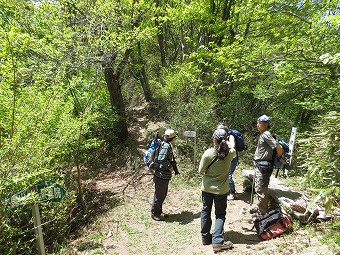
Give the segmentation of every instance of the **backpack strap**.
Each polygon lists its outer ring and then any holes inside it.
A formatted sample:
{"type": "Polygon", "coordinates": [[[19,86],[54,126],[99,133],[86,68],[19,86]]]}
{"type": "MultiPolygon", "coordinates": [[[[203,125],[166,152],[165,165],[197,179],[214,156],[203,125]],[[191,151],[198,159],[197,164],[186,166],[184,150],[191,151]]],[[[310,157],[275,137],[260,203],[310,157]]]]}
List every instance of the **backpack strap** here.
{"type": "Polygon", "coordinates": [[[206,173],[207,171],[210,167],[218,158],[218,156],[216,156],[213,160],[208,166],[206,170],[206,173]]]}

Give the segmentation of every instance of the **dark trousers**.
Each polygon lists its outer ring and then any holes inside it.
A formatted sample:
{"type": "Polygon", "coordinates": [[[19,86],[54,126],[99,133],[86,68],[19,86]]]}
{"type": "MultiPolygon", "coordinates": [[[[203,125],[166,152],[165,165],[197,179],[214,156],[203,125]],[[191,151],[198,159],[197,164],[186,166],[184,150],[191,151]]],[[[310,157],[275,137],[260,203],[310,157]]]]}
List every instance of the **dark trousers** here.
{"type": "Polygon", "coordinates": [[[154,198],[153,200],[151,212],[154,215],[159,215],[163,212],[162,210],[162,206],[165,199],[167,195],[168,191],[169,180],[160,178],[154,175],[154,178],[153,178],[155,186],[154,198]]]}
{"type": "Polygon", "coordinates": [[[260,161],[264,164],[258,163],[256,163],[257,168],[255,170],[255,191],[257,195],[258,199],[258,205],[257,203],[258,208],[262,215],[268,211],[269,201],[269,190],[268,188],[270,180],[270,177],[273,171],[273,166],[271,162],[267,161],[260,161]]]}
{"type": "Polygon", "coordinates": [[[202,239],[208,240],[212,237],[212,243],[216,243],[216,244],[224,242],[224,225],[226,217],[227,201],[227,194],[220,195],[216,194],[213,194],[202,191],[202,201],[203,205],[201,213],[201,233],[202,239]],[[212,236],[210,232],[212,224],[211,214],[213,203],[215,204],[215,226],[212,236]]]}

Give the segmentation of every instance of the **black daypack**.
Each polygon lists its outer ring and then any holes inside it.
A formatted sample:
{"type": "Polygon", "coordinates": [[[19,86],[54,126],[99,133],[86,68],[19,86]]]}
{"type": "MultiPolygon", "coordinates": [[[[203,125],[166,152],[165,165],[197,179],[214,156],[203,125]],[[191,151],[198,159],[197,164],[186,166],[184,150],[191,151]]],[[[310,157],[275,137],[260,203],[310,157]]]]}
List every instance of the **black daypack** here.
{"type": "Polygon", "coordinates": [[[242,134],[237,130],[233,129],[229,131],[230,134],[234,136],[235,140],[235,147],[236,151],[242,151],[247,149],[247,147],[245,143],[245,141],[242,134]]]}
{"type": "Polygon", "coordinates": [[[146,165],[149,169],[151,169],[156,170],[159,166],[157,158],[162,144],[162,140],[159,138],[158,131],[157,131],[153,139],[152,140],[148,149],[144,154],[143,158],[146,165]]]}

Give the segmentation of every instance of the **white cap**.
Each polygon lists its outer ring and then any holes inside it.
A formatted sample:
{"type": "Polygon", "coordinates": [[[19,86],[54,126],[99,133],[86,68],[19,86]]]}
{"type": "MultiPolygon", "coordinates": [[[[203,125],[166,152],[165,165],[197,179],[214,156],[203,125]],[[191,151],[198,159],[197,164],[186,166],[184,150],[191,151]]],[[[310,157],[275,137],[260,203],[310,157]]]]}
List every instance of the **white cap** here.
{"type": "Polygon", "coordinates": [[[165,139],[166,138],[171,138],[169,139],[176,137],[177,135],[177,133],[172,129],[167,129],[164,134],[165,139]]]}

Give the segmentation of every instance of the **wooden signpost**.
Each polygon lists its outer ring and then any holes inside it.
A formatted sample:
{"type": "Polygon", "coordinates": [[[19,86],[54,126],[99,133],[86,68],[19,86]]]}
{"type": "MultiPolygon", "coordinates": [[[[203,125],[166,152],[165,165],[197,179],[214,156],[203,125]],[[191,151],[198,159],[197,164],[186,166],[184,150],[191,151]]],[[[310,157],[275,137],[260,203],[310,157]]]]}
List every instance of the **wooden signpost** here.
{"type": "Polygon", "coordinates": [[[183,135],[186,137],[188,137],[195,138],[196,136],[196,131],[184,131],[183,135]]]}
{"type": "Polygon", "coordinates": [[[41,224],[41,219],[38,204],[38,202],[58,202],[62,200],[66,193],[66,191],[62,186],[58,184],[53,181],[47,181],[49,182],[40,183],[33,186],[28,189],[19,192],[5,199],[5,200],[9,205],[12,210],[29,205],[29,198],[31,194],[35,192],[38,196],[38,200],[33,204],[32,208],[32,212],[34,223],[34,228],[37,241],[38,255],[45,255],[45,249],[44,245],[43,234],[41,224]]]}
{"type": "Polygon", "coordinates": [[[190,138],[194,138],[194,169],[196,169],[196,130],[194,131],[185,131],[183,132],[183,136],[190,138]]]}

